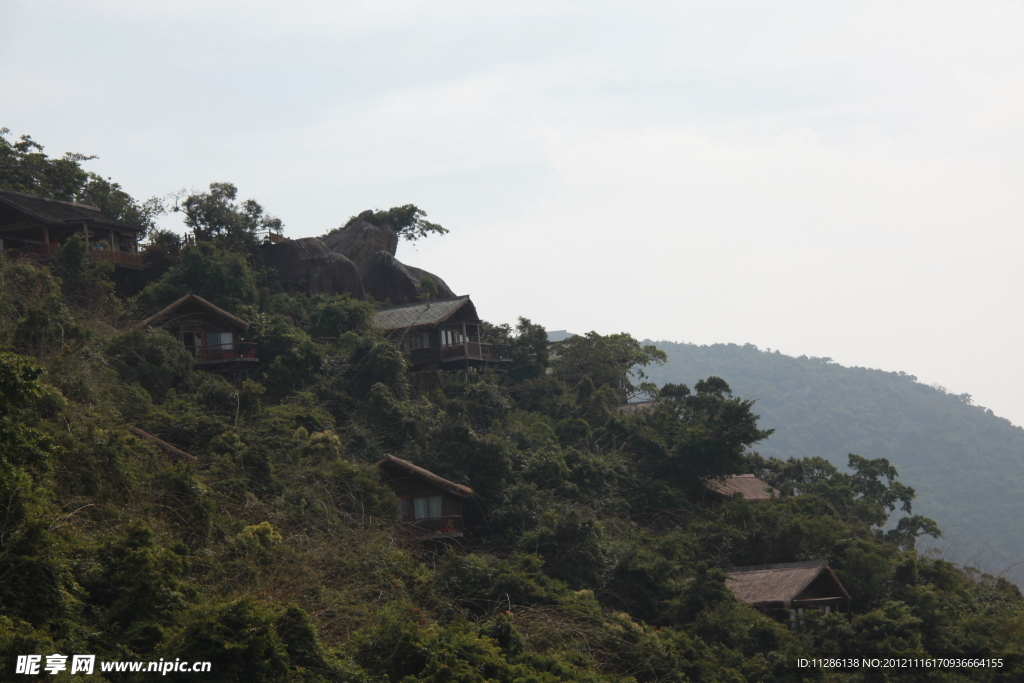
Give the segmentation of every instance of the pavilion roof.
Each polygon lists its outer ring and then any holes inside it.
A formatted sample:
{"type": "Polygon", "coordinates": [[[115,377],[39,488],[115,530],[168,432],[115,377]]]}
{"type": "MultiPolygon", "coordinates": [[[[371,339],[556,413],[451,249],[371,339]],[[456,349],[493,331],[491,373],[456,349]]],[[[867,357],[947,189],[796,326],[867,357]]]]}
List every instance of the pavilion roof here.
{"type": "Polygon", "coordinates": [[[386,331],[390,330],[439,324],[449,319],[465,307],[469,307],[468,311],[473,319],[477,319],[476,310],[467,294],[453,299],[418,302],[380,309],[376,313],[376,323],[379,328],[386,331]]]}
{"type": "Polygon", "coordinates": [[[97,207],[85,204],[56,200],[11,190],[0,190],[0,203],[16,210],[42,223],[50,225],[62,225],[80,223],[100,224],[140,232],[144,229],[105,216],[97,207]]]}

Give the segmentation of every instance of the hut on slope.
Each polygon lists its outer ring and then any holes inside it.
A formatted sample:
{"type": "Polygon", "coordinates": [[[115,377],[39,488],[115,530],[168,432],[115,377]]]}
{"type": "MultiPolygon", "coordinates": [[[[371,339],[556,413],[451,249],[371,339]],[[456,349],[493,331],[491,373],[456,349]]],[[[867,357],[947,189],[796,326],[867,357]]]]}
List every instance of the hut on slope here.
{"type": "Polygon", "coordinates": [[[769,485],[752,474],[742,474],[707,480],[704,485],[714,496],[722,499],[739,496],[746,500],[767,500],[779,496],[779,491],[769,485]]]}
{"type": "Polygon", "coordinates": [[[462,538],[464,531],[464,502],[473,498],[474,494],[471,488],[452,482],[406,460],[387,454],[377,465],[384,481],[395,493],[399,500],[399,515],[403,522],[402,527],[404,532],[421,539],[462,538]]]}
{"type": "Polygon", "coordinates": [[[481,323],[470,297],[466,295],[450,299],[419,302],[379,309],[376,314],[376,323],[399,349],[409,354],[412,370],[452,370],[486,366],[502,370],[511,363],[508,346],[481,342],[480,329],[481,323]]]}
{"type": "Polygon", "coordinates": [[[138,252],[138,240],[143,228],[107,217],[95,206],[51,199],[9,190],[0,190],[0,252],[11,259],[47,259],[75,234],[82,236],[88,248],[88,258],[113,262],[115,282],[120,291],[138,289],[143,262],[138,252]]]}
{"type": "Polygon", "coordinates": [[[194,294],[189,293],[143,321],[139,325],[163,328],[180,340],[195,357],[197,365],[209,367],[223,367],[239,364],[258,363],[255,343],[238,341],[238,335],[243,334],[249,329],[249,323],[235,316],[194,294]]]}
{"type": "Polygon", "coordinates": [[[776,618],[799,619],[808,609],[827,613],[834,611],[848,611],[851,598],[825,560],[729,568],[725,570],[729,577],[727,584],[739,599],[764,611],[776,618]]]}

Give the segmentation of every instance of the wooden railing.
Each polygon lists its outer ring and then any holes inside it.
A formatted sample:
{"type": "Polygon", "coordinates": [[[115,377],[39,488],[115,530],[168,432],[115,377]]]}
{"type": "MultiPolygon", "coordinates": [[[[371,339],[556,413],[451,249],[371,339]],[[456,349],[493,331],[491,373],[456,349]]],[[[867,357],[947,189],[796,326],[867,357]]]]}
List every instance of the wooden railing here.
{"type": "Polygon", "coordinates": [[[510,346],[502,344],[492,344],[477,342],[467,342],[439,348],[416,349],[410,352],[410,357],[414,363],[426,363],[450,360],[461,360],[465,359],[497,362],[510,360],[510,346]]]}
{"type": "MultiPolygon", "coordinates": [[[[141,255],[134,253],[108,250],[104,249],[87,249],[87,256],[94,259],[109,261],[117,264],[133,266],[141,268],[143,264],[141,255]]],[[[2,253],[12,260],[17,260],[21,258],[36,258],[49,256],[55,253],[60,246],[56,245],[40,244],[14,248],[5,249],[2,253]]]]}
{"type": "Polygon", "coordinates": [[[117,264],[142,267],[143,263],[141,255],[134,253],[108,250],[104,249],[89,249],[88,254],[91,258],[109,261],[117,264]]]}
{"type": "Polygon", "coordinates": [[[511,346],[504,344],[497,344],[479,343],[480,351],[480,359],[492,361],[511,360],[511,346]]]}
{"type": "Polygon", "coordinates": [[[2,253],[12,260],[17,260],[21,258],[32,258],[42,256],[47,256],[51,254],[54,247],[44,244],[39,245],[34,245],[16,248],[6,248],[2,253]]]}
{"type": "Polygon", "coordinates": [[[456,358],[462,358],[466,357],[465,350],[462,344],[456,344],[458,345],[445,346],[441,347],[441,355],[443,359],[456,358]]]}
{"type": "Polygon", "coordinates": [[[258,362],[256,355],[256,344],[252,342],[234,342],[230,344],[187,346],[188,350],[195,356],[197,364],[227,362],[258,362]]]}
{"type": "Polygon", "coordinates": [[[464,529],[462,515],[452,515],[442,517],[422,519],[411,521],[407,520],[403,522],[400,528],[406,534],[415,536],[438,537],[450,536],[462,537],[464,529]]]}

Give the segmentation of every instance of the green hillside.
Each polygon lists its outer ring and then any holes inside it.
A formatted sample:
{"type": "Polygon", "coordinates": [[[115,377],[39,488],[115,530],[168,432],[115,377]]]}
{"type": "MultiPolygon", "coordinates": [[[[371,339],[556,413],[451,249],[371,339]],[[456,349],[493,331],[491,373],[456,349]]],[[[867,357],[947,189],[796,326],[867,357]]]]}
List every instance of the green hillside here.
{"type": "MultiPolygon", "coordinates": [[[[912,375],[839,365],[827,359],[788,356],[762,351],[752,345],[718,344],[706,346],[659,341],[654,343],[669,356],[665,366],[651,368],[647,374],[657,382],[691,383],[710,374],[724,377],[738,394],[758,400],[754,411],[761,416],[760,425],[776,431],[756,448],[762,455],[781,459],[821,456],[840,466],[851,452],[869,458],[887,458],[898,470],[902,480],[918,492],[913,511],[934,518],[945,532],[951,559],[976,561],[997,572],[1024,560],[1024,528],[1010,520],[1024,519],[1024,430],[986,409],[971,404],[968,396],[957,396],[917,382],[912,375]]],[[[1022,577],[1011,568],[1008,575],[1018,580],[1022,577]]]]}
{"type": "MultiPolygon", "coordinates": [[[[259,231],[282,226],[224,182],[185,198],[195,239],[151,231],[139,262],[145,287],[136,293],[115,277],[114,237],[79,227],[37,241],[21,192],[72,200],[102,189],[120,200],[104,209],[128,222],[144,209],[121,190],[78,171],[79,155],[52,161],[24,140],[20,148],[0,144],[0,233],[26,245],[0,258],[0,680],[152,681],[154,673],[104,669],[112,663],[210,663],[206,673],[161,669],[161,680],[222,682],[481,683],[689,683],[813,681],[1018,681],[1024,679],[1024,596],[1012,582],[916,552],[917,543],[938,531],[885,458],[850,456],[839,468],[819,457],[779,460],[754,453],[769,436],[750,399],[716,376],[664,387],[650,410],[622,413],[621,399],[637,368],[655,372],[665,354],[626,335],[579,335],[550,348],[545,330],[523,318],[515,328],[483,324],[481,344],[493,344],[490,367],[433,369],[416,366],[416,353],[440,347],[385,334],[384,319],[411,316],[407,333],[427,310],[468,311],[461,299],[418,301],[400,310],[368,297],[291,291],[262,259],[259,231]],[[797,667],[797,658],[889,657],[920,659],[959,654],[975,664],[860,672],[797,667]],[[779,496],[721,498],[708,492],[731,474],[760,476],[779,496]],[[31,654],[56,668],[76,653],[98,657],[93,674],[27,671],[31,654]],[[441,493],[412,493],[393,468],[441,493]],[[748,579],[763,576],[775,585],[767,594],[748,579]]],[[[86,209],[31,199],[34,215],[59,217],[86,209]]]]}

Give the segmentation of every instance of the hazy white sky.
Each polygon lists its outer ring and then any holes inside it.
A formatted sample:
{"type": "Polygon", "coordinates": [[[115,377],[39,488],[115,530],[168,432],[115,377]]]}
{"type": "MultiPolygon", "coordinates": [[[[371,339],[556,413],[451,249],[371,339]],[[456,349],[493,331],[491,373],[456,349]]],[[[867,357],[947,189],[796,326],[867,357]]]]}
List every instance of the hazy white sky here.
{"type": "Polygon", "coordinates": [[[0,125],[37,138],[53,156],[71,150],[100,155],[88,168],[117,179],[137,198],[228,180],[283,219],[290,237],[319,235],[362,210],[415,202],[452,234],[400,247],[398,258],[441,275],[458,292],[471,294],[485,319],[509,323],[521,314],[552,329],[589,330],[695,343],[748,342],[795,355],[829,356],[844,364],[906,371],[974,398],[1017,424],[1024,424],[1024,276],[1024,2],[967,2],[534,2],[337,2],[0,0],[0,125]]]}

